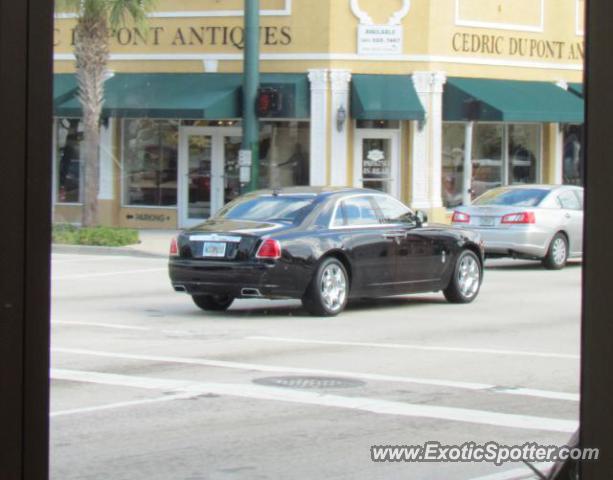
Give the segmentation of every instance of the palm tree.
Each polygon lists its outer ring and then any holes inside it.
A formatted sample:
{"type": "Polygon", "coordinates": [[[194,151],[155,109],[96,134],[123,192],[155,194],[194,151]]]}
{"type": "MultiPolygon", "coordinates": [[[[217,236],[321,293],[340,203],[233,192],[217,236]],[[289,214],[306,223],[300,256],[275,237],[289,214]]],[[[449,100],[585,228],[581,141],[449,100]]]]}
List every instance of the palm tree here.
{"type": "Polygon", "coordinates": [[[99,181],[99,154],[100,120],[104,99],[104,83],[107,73],[107,65],[109,60],[110,40],[112,31],[130,21],[139,27],[143,27],[147,12],[153,9],[155,0],[57,0],[56,7],[63,11],[72,11],[77,13],[77,23],[75,31],[75,43],[76,71],[78,86],[78,97],[82,107],[84,133],[82,163],[84,175],[82,226],[95,226],[97,222],[99,181]]]}

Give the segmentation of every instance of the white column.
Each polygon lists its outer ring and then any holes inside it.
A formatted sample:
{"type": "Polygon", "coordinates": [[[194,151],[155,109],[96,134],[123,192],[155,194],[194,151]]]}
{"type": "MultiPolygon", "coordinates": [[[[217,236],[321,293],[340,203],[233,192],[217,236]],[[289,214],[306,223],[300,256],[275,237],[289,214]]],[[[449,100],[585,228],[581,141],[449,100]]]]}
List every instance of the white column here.
{"type": "Polygon", "coordinates": [[[432,81],[431,86],[431,108],[428,114],[428,122],[430,126],[431,136],[430,140],[431,144],[430,167],[430,198],[431,208],[442,208],[442,149],[443,105],[443,89],[446,82],[446,75],[441,72],[434,72],[431,77],[432,81]]]}
{"type": "Polygon", "coordinates": [[[442,179],[442,99],[443,87],[446,81],[446,75],[441,72],[415,72],[412,76],[416,92],[426,112],[425,122],[412,122],[412,135],[411,206],[416,209],[430,209],[442,207],[441,183],[442,179]]]}
{"type": "Polygon", "coordinates": [[[327,70],[309,70],[309,79],[311,83],[311,114],[310,137],[310,185],[315,186],[325,186],[327,183],[327,141],[328,117],[327,112],[328,90],[328,82],[329,74],[327,70]]]}
{"type": "Polygon", "coordinates": [[[472,199],[472,144],[474,128],[474,122],[472,121],[466,124],[465,131],[464,154],[462,193],[462,203],[467,206],[472,204],[472,199]]]}
{"type": "Polygon", "coordinates": [[[349,98],[351,74],[349,70],[330,70],[331,90],[331,109],[329,117],[329,123],[332,134],[331,137],[331,175],[330,184],[334,186],[344,186],[348,185],[347,167],[348,151],[349,111],[349,98]],[[338,113],[341,108],[345,110],[345,121],[341,128],[338,128],[337,119],[338,113]]]}
{"type": "Polygon", "coordinates": [[[99,154],[100,164],[99,192],[98,197],[99,200],[113,200],[114,196],[114,180],[113,173],[114,157],[113,153],[114,135],[116,119],[108,119],[108,126],[101,126],[100,133],[100,150],[99,154]]]}
{"type": "Polygon", "coordinates": [[[551,159],[553,163],[552,170],[553,168],[553,178],[551,179],[553,184],[559,185],[563,184],[564,141],[564,131],[561,124],[557,123],[552,125],[552,127],[554,137],[553,142],[554,142],[553,149],[553,158],[551,159]]]}

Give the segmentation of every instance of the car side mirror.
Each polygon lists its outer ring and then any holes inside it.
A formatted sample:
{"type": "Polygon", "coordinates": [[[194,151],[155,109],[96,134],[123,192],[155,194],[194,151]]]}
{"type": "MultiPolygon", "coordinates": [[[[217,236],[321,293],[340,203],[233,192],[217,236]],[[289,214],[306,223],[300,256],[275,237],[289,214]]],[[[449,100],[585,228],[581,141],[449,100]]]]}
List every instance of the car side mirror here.
{"type": "Polygon", "coordinates": [[[427,223],[428,221],[428,217],[426,213],[420,210],[416,212],[415,218],[417,226],[420,227],[427,223]]]}

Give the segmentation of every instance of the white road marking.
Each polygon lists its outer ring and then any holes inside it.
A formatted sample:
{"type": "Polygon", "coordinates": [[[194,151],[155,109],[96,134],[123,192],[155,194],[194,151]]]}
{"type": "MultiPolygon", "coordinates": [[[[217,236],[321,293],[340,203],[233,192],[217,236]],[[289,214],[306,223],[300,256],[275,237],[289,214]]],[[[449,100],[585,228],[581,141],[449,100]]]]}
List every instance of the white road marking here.
{"type": "Polygon", "coordinates": [[[122,359],[188,364],[222,368],[267,372],[347,377],[362,380],[418,384],[478,391],[490,391],[497,393],[529,396],[534,397],[575,401],[579,401],[579,395],[562,392],[555,392],[531,389],[517,389],[497,386],[489,384],[465,382],[437,379],[430,379],[356,372],[277,366],[192,358],[133,354],[97,351],[80,349],[60,348],[52,348],[52,352],[122,359]]]}
{"type": "Polygon", "coordinates": [[[180,394],[168,395],[162,397],[147,399],[114,403],[97,406],[80,408],[53,412],[50,413],[50,417],[56,417],[95,412],[129,407],[133,406],[158,403],[170,401],[190,399],[201,395],[197,393],[178,393],[180,394]]]}
{"type": "Polygon", "coordinates": [[[60,326],[77,326],[97,328],[102,328],[133,331],[142,331],[157,332],[168,335],[181,336],[186,336],[193,335],[193,332],[178,330],[159,330],[154,328],[133,326],[118,324],[114,324],[94,322],[64,321],[54,321],[50,324],[53,326],[57,325],[60,326]]]}
{"type": "Polygon", "coordinates": [[[57,256],[60,254],[52,254],[52,265],[58,265],[79,263],[79,264],[99,262],[116,261],[124,261],[129,260],[130,262],[135,261],[143,261],[147,262],[164,260],[162,258],[152,257],[141,257],[133,256],[129,257],[125,256],[110,255],[92,256],[81,255],[79,254],[77,259],[72,255],[66,255],[61,257],[57,256]]]}
{"type": "MultiPolygon", "coordinates": [[[[471,479],[472,480],[512,480],[516,479],[521,476],[524,476],[532,474],[532,477],[522,477],[525,478],[536,478],[534,472],[527,467],[524,467],[492,474],[471,479]]],[[[554,464],[552,463],[539,463],[533,465],[538,470],[542,472],[547,472],[550,467],[554,464]]]]}
{"type": "Polygon", "coordinates": [[[196,394],[212,394],[254,399],[286,402],[325,407],[334,407],[380,414],[453,421],[510,428],[571,433],[577,429],[578,421],[502,413],[480,410],[412,404],[365,397],[349,397],[250,384],[230,384],[197,382],[181,380],[120,375],[95,372],[51,369],[51,379],[63,380],[134,388],[138,388],[196,394]]]}
{"type": "Polygon", "coordinates": [[[167,271],[167,268],[153,268],[149,269],[129,270],[120,271],[102,272],[97,273],[79,274],[56,276],[51,278],[52,281],[67,280],[71,280],[91,278],[124,275],[129,275],[145,273],[160,272],[167,271]]]}
{"type": "Polygon", "coordinates": [[[73,321],[69,322],[65,321],[53,321],[52,326],[56,325],[63,326],[81,326],[103,328],[122,330],[141,331],[150,331],[151,329],[146,327],[142,327],[123,325],[118,324],[98,323],[83,322],[73,321]]]}
{"type": "Polygon", "coordinates": [[[360,342],[355,342],[324,340],[315,340],[291,338],[279,337],[257,336],[250,336],[246,339],[251,340],[292,343],[328,345],[361,347],[416,350],[466,353],[523,356],[563,359],[571,359],[576,360],[580,359],[580,355],[557,353],[521,351],[498,349],[489,349],[458,347],[431,346],[407,344],[360,342]]]}

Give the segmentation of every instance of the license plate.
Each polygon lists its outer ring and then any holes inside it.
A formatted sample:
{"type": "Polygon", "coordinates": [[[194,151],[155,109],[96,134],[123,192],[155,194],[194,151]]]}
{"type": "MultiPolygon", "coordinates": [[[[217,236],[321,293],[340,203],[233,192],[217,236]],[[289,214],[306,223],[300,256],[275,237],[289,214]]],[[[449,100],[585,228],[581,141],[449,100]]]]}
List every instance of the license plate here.
{"type": "Polygon", "coordinates": [[[481,217],[480,220],[480,226],[494,226],[495,224],[495,217],[481,217]]]}
{"type": "Polygon", "coordinates": [[[225,257],[226,253],[226,242],[204,242],[203,251],[203,257],[210,257],[221,258],[225,257]]]}

